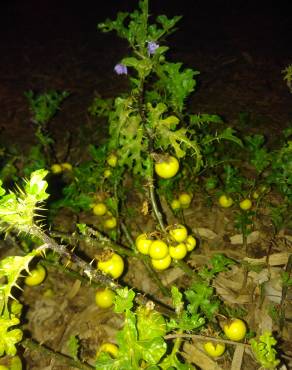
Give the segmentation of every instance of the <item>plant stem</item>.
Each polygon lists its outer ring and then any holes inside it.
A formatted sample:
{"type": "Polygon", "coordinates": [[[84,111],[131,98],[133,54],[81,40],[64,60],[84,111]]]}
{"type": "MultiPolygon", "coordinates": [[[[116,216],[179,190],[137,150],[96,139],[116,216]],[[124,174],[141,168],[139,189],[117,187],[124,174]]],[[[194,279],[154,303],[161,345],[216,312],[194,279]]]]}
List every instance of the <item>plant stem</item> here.
{"type": "Polygon", "coordinates": [[[113,290],[121,288],[121,285],[114,281],[114,280],[98,271],[88,263],[67,249],[66,246],[57,244],[54,239],[51,238],[45,233],[37,226],[33,225],[30,230],[30,234],[35,236],[40,239],[45,243],[45,247],[51,249],[64,258],[64,259],[77,265],[84,274],[91,280],[97,281],[103,285],[109,286],[113,290]]]}
{"type": "MultiPolygon", "coordinates": [[[[282,331],[285,324],[285,309],[286,307],[285,302],[289,287],[288,284],[283,284],[281,302],[280,301],[279,318],[279,322],[280,330],[282,331]]],[[[290,279],[292,267],[292,254],[290,254],[286,267],[285,272],[287,275],[288,279],[290,279]]]]}
{"type": "Polygon", "coordinates": [[[207,336],[192,334],[178,333],[176,334],[169,334],[165,336],[164,337],[165,340],[168,340],[176,338],[186,338],[196,339],[204,341],[211,341],[216,342],[229,344],[233,345],[237,345],[240,344],[246,347],[250,347],[250,344],[247,344],[239,342],[218,338],[207,336]]]}
{"type": "Polygon", "coordinates": [[[181,329],[177,332],[177,336],[175,338],[174,344],[172,350],[171,355],[176,355],[176,354],[179,350],[183,338],[180,336],[183,332],[183,330],[181,329]]]}
{"type": "Polygon", "coordinates": [[[20,343],[25,349],[34,350],[35,350],[45,355],[55,359],[55,360],[69,368],[73,368],[72,367],[83,370],[90,370],[95,368],[91,366],[78,360],[74,360],[73,358],[67,357],[69,356],[54,351],[30,339],[25,339],[20,343]]]}
{"type": "Polygon", "coordinates": [[[158,207],[156,200],[154,188],[153,179],[153,161],[151,158],[152,166],[152,177],[149,179],[148,180],[149,192],[151,203],[155,217],[160,226],[161,230],[164,232],[166,232],[165,226],[164,224],[162,215],[158,207]]]}
{"type": "Polygon", "coordinates": [[[110,248],[115,251],[122,255],[129,256],[134,256],[136,255],[133,251],[114,242],[106,236],[95,230],[89,227],[87,229],[88,233],[85,235],[81,235],[77,234],[71,235],[64,233],[51,231],[52,236],[68,241],[70,244],[77,245],[78,242],[82,241],[89,245],[98,248],[96,249],[101,249],[110,248]],[[96,239],[92,238],[92,235],[97,238],[96,239]]]}
{"type": "MultiPolygon", "coordinates": [[[[38,249],[41,251],[47,248],[51,249],[59,255],[70,263],[71,262],[77,265],[79,268],[90,281],[91,282],[95,282],[104,286],[106,286],[113,290],[122,289],[123,286],[108,276],[102,273],[97,270],[90,264],[85,261],[72,252],[67,250],[66,246],[57,244],[54,239],[51,238],[47,235],[37,226],[33,225],[30,229],[29,233],[33,235],[42,240],[46,244],[38,249]]],[[[160,303],[155,301],[156,310],[160,312],[161,311],[168,316],[173,315],[173,311],[169,309],[168,310],[160,303]],[[168,311],[168,314],[165,312],[168,311]]],[[[145,305],[149,300],[144,294],[138,293],[137,292],[135,300],[138,304],[145,305]]],[[[130,251],[132,254],[134,252],[130,251]]]]}
{"type": "Polygon", "coordinates": [[[190,268],[187,264],[187,263],[181,260],[177,260],[173,263],[175,263],[175,265],[182,269],[186,274],[187,275],[193,278],[195,277],[199,278],[198,277],[195,271],[190,268]]]}
{"type": "Polygon", "coordinates": [[[153,269],[149,262],[149,259],[145,257],[143,258],[143,262],[149,274],[152,279],[157,285],[163,294],[165,296],[170,297],[171,295],[170,291],[162,284],[161,280],[158,275],[156,271],[154,270],[153,269]]]}

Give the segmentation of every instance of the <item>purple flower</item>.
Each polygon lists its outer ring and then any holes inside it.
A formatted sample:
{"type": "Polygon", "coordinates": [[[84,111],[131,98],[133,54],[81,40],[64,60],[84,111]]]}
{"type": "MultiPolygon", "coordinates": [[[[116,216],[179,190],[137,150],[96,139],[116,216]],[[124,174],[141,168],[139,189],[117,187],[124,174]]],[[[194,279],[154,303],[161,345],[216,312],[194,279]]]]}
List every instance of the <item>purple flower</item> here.
{"type": "Polygon", "coordinates": [[[114,68],[114,70],[118,75],[122,75],[123,74],[127,75],[128,71],[127,72],[127,67],[125,65],[118,63],[120,64],[116,64],[114,68]]]}
{"type": "Polygon", "coordinates": [[[147,47],[149,55],[153,55],[155,52],[158,47],[159,49],[159,45],[156,43],[152,41],[148,42],[148,43],[147,47]]]}

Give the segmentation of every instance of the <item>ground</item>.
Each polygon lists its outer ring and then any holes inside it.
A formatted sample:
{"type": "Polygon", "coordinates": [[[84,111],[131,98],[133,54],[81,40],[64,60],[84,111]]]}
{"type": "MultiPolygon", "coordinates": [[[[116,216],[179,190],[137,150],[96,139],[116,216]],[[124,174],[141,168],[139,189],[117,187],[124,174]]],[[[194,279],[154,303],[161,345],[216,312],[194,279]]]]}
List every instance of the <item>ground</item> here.
{"type": "MultiPolygon", "coordinates": [[[[97,33],[95,16],[89,12],[86,19],[78,16],[76,8],[72,13],[47,5],[45,10],[38,7],[36,2],[32,2],[25,8],[16,3],[7,8],[6,21],[2,26],[0,73],[0,109],[1,145],[18,147],[25,153],[35,141],[33,124],[30,120],[28,106],[23,93],[29,90],[40,91],[52,89],[70,91],[70,96],[64,103],[61,110],[51,124],[50,128],[57,141],[57,152],[60,161],[64,159],[64,131],[70,132],[72,141],[72,154],[69,160],[77,164],[82,155],[80,148],[80,128],[87,128],[92,134],[93,141],[102,138],[106,129],[106,123],[93,120],[86,111],[96,93],[106,97],[115,97],[125,88],[126,80],[113,74],[113,67],[127,52],[127,46],[113,35],[97,33]],[[14,22],[12,27],[8,27],[8,19],[14,22]]],[[[250,9],[236,7],[229,13],[227,4],[225,11],[209,13],[203,6],[182,21],[178,32],[170,37],[171,49],[169,55],[172,60],[183,62],[186,66],[200,71],[197,88],[189,102],[190,111],[194,113],[209,113],[221,115],[228,125],[243,133],[263,133],[271,147],[276,147],[282,130],[291,126],[292,108],[292,96],[283,80],[281,71],[291,62],[291,27],[284,13],[269,8],[255,11],[249,3],[250,9]]],[[[259,211],[261,218],[248,241],[248,250],[243,249],[241,237],[234,228],[232,210],[222,210],[217,205],[209,206],[204,197],[195,196],[189,209],[183,213],[190,229],[198,239],[199,245],[196,251],[191,254],[188,261],[190,266],[197,268],[205,264],[214,253],[223,253],[237,261],[260,262],[269,256],[269,265],[261,273],[237,267],[226,273],[221,274],[214,284],[220,297],[231,306],[238,302],[249,312],[246,318],[251,330],[272,329],[274,324],[264,308],[273,303],[280,304],[282,295],[279,275],[286,264],[291,250],[291,230],[283,230],[272,239],[271,225],[265,222],[265,204],[259,211]],[[262,302],[259,282],[267,281],[265,296],[262,302]]],[[[27,329],[33,338],[62,353],[68,353],[68,338],[72,335],[78,335],[86,352],[82,353],[83,359],[92,364],[96,347],[105,339],[114,341],[116,329],[121,328],[122,320],[110,311],[97,308],[94,302],[95,289],[63,275],[50,266],[45,284],[35,288],[25,288],[22,299],[28,309],[27,329]]],[[[124,281],[167,303],[153,282],[148,278],[141,263],[130,259],[124,281]]],[[[68,369],[67,365],[61,367],[57,362],[34,351],[29,351],[22,354],[27,362],[27,369],[68,369]]],[[[282,351],[286,356],[287,366],[291,365],[291,326],[292,312],[287,295],[287,320],[281,333],[282,351]]],[[[228,369],[232,356],[230,352],[225,359],[210,364],[204,356],[194,362],[204,369],[228,369]]],[[[181,269],[174,268],[161,275],[165,284],[181,284],[184,278],[181,269]]],[[[64,230],[70,230],[75,219],[69,211],[64,211],[61,222],[64,230]]],[[[137,230],[154,227],[150,218],[141,215],[137,221],[137,230]]],[[[242,370],[255,369],[255,363],[246,354],[242,370]]],[[[83,219],[93,224],[98,224],[97,218],[82,215],[83,219]]],[[[167,206],[163,205],[170,222],[175,220],[167,206]]],[[[193,353],[185,347],[188,357],[193,353]]],[[[108,6],[110,16],[115,11],[108,6]]],[[[136,207],[143,206],[137,201],[136,207]]],[[[276,197],[272,192],[268,197],[276,197]]],[[[199,345],[192,350],[201,349],[199,345]]],[[[99,14],[98,21],[103,19],[99,14]]]]}

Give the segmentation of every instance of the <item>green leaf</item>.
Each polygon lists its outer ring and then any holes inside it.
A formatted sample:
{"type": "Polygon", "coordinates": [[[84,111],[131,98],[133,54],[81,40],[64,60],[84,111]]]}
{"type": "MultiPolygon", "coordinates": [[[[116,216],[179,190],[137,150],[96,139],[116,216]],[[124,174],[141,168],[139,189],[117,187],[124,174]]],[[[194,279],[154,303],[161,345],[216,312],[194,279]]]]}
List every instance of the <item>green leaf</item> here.
{"type": "Polygon", "coordinates": [[[157,15],[156,21],[162,25],[162,26],[165,30],[169,30],[175,26],[177,22],[179,22],[182,17],[183,16],[176,16],[172,18],[169,18],[165,15],[159,15],[158,17],[157,15]]]}
{"type": "Polygon", "coordinates": [[[181,294],[179,290],[176,286],[172,286],[171,288],[171,292],[173,305],[178,316],[183,308],[184,303],[183,301],[183,297],[182,292],[181,294]]]}
{"type": "Polygon", "coordinates": [[[250,342],[253,353],[255,356],[258,362],[266,369],[274,369],[279,365],[280,361],[276,358],[277,354],[276,350],[273,348],[277,343],[276,339],[274,338],[270,332],[265,332],[264,334],[260,336],[259,340],[251,339],[250,342]]]}
{"type": "MultiPolygon", "coordinates": [[[[8,303],[9,297],[13,297],[11,292],[14,286],[18,287],[17,280],[21,274],[23,270],[29,271],[28,266],[30,262],[34,257],[37,253],[37,251],[33,251],[25,256],[10,256],[0,260],[0,315],[4,318],[9,318],[9,314],[8,303]]],[[[16,311],[13,315],[18,315],[16,311]]]]}
{"type": "Polygon", "coordinates": [[[206,283],[201,282],[197,282],[192,284],[191,288],[185,291],[185,295],[189,302],[190,302],[187,306],[187,311],[193,315],[201,312],[210,320],[212,319],[219,308],[219,301],[215,298],[214,300],[214,289],[206,283]]]}
{"type": "Polygon", "coordinates": [[[156,311],[148,308],[144,306],[140,306],[136,311],[137,317],[137,321],[138,337],[140,341],[151,340],[157,337],[163,337],[166,333],[166,325],[164,317],[156,311]]]}
{"type": "Polygon", "coordinates": [[[80,347],[79,338],[77,336],[71,335],[68,340],[67,343],[70,354],[74,359],[74,360],[78,360],[78,355],[80,347]]]}
{"type": "Polygon", "coordinates": [[[193,114],[189,115],[190,120],[190,124],[194,124],[199,127],[203,125],[201,124],[215,123],[219,123],[219,124],[223,123],[223,121],[221,117],[217,115],[207,114],[198,114],[196,115],[193,114]]]}
{"type": "Polygon", "coordinates": [[[0,317],[0,356],[3,356],[5,354],[9,356],[13,356],[15,355],[17,351],[16,346],[17,343],[21,341],[23,333],[20,329],[9,329],[13,326],[18,325],[20,321],[19,320],[18,318],[4,319],[0,317]]]}
{"type": "Polygon", "coordinates": [[[167,348],[167,346],[163,338],[161,337],[155,337],[154,339],[148,340],[139,341],[139,349],[141,352],[141,356],[147,363],[152,364],[157,364],[166,352],[167,348]]]}
{"type": "Polygon", "coordinates": [[[56,91],[50,91],[46,93],[36,95],[31,91],[29,91],[24,93],[24,94],[28,100],[33,115],[33,119],[38,125],[43,125],[49,122],[53,117],[56,113],[61,103],[65,98],[69,96],[69,93],[65,91],[59,93],[56,91]]]}
{"type": "Polygon", "coordinates": [[[120,313],[126,312],[126,311],[130,310],[133,306],[133,301],[135,297],[135,292],[127,287],[124,288],[115,290],[117,294],[116,294],[114,302],[115,306],[115,312],[120,313]]]}
{"type": "Polygon", "coordinates": [[[194,71],[190,69],[186,69],[181,71],[182,63],[170,63],[168,62],[164,64],[157,67],[156,72],[160,79],[157,83],[158,88],[162,90],[166,89],[166,90],[169,95],[169,100],[172,107],[175,112],[182,112],[184,107],[185,100],[190,93],[193,92],[196,85],[196,81],[194,79],[195,74],[196,75],[200,73],[198,71],[194,71]]]}
{"type": "Polygon", "coordinates": [[[48,184],[44,179],[43,181],[44,177],[48,174],[48,170],[40,169],[33,172],[30,177],[30,180],[26,182],[25,189],[26,194],[29,195],[33,196],[37,202],[40,202],[46,200],[49,196],[50,195],[46,193],[47,186],[48,188],[48,184]]]}
{"type": "Polygon", "coordinates": [[[229,127],[228,127],[221,132],[216,134],[214,137],[210,135],[206,135],[206,136],[202,141],[202,145],[208,145],[212,142],[214,141],[227,140],[231,141],[235,143],[241,147],[243,147],[243,144],[241,140],[235,134],[235,130],[229,127]]]}
{"type": "Polygon", "coordinates": [[[22,370],[23,368],[22,363],[19,357],[17,356],[15,356],[11,358],[10,362],[9,366],[10,364],[10,370],[22,370]]]}
{"type": "Polygon", "coordinates": [[[6,192],[6,191],[2,186],[3,183],[1,179],[0,180],[0,197],[2,197],[6,192]]]}
{"type": "Polygon", "coordinates": [[[161,368],[161,369],[166,370],[170,370],[168,369],[175,370],[173,369],[180,370],[192,370],[195,368],[191,366],[192,365],[182,363],[178,360],[177,355],[176,353],[171,353],[171,354],[164,358],[164,360],[159,364],[161,368]]]}
{"type": "Polygon", "coordinates": [[[135,69],[138,73],[139,79],[144,79],[151,73],[152,67],[152,62],[150,58],[144,59],[141,60],[134,57],[129,57],[127,58],[123,58],[121,62],[122,64],[135,69]]]}

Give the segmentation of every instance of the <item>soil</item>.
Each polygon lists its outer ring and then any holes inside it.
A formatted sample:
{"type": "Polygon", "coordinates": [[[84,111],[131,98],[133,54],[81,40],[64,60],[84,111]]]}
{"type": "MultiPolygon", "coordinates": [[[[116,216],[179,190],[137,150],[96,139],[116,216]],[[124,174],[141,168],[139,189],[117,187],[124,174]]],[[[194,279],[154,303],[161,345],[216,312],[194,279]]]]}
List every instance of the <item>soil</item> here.
{"type": "MultiPolygon", "coordinates": [[[[101,8],[88,4],[87,8],[67,2],[47,1],[38,2],[33,0],[24,4],[16,1],[4,5],[4,10],[0,16],[1,29],[0,90],[0,144],[6,148],[14,146],[26,154],[36,141],[28,107],[24,92],[30,90],[42,92],[51,89],[70,92],[60,111],[49,125],[57,144],[57,154],[60,161],[66,158],[66,131],[72,136],[70,163],[79,163],[85,153],[80,143],[88,144],[88,132],[95,145],[102,139],[107,129],[106,122],[91,118],[87,110],[96,94],[106,97],[115,97],[128,85],[124,78],[113,73],[113,67],[127,52],[127,45],[112,34],[102,34],[96,31],[96,24],[120,10],[131,9],[136,2],[128,1],[118,4],[111,0],[101,8]]],[[[188,67],[200,71],[197,88],[189,102],[190,112],[217,114],[223,117],[227,125],[242,133],[264,133],[270,146],[276,146],[283,129],[291,127],[292,107],[292,96],[283,80],[282,70],[292,63],[292,18],[281,6],[277,10],[265,3],[264,7],[248,2],[224,2],[213,6],[211,11],[201,0],[194,9],[184,0],[175,5],[162,1],[160,5],[153,5],[153,14],[185,14],[177,32],[169,38],[170,60],[182,62],[188,67]]],[[[292,350],[291,326],[292,318],[291,295],[288,291],[283,304],[280,277],[291,253],[291,231],[286,229],[273,237],[264,203],[258,211],[260,216],[248,241],[247,250],[243,248],[241,235],[234,228],[234,210],[223,210],[215,204],[210,206],[203,194],[194,197],[190,208],[183,212],[189,228],[198,240],[198,248],[188,258],[188,265],[196,270],[208,263],[212,254],[222,253],[235,260],[253,264],[264,263],[262,272],[245,269],[244,264],[235,265],[231,270],[220,274],[213,284],[220,298],[234,309],[238,304],[248,312],[245,319],[253,331],[275,330],[280,343],[283,366],[292,369],[292,350]],[[282,331],[266,312],[273,304],[286,308],[286,320],[282,331]],[[264,296],[260,289],[265,281],[264,296]]],[[[71,336],[78,336],[82,347],[81,359],[93,365],[96,350],[103,341],[115,342],[115,332],[122,327],[123,319],[109,310],[99,309],[94,302],[95,287],[84,284],[50,266],[47,278],[43,284],[34,288],[25,287],[21,299],[27,311],[25,328],[33,339],[58,352],[69,355],[68,341],[71,336]]],[[[130,257],[122,281],[166,304],[170,303],[147,274],[144,264],[130,257]]],[[[203,369],[229,369],[235,351],[232,346],[224,358],[210,364],[201,350],[201,344],[194,340],[186,345],[183,350],[187,359],[200,354],[200,359],[192,362],[203,369]]],[[[21,355],[29,370],[75,369],[35,350],[26,350],[21,355]]],[[[175,267],[161,274],[162,281],[168,287],[174,284],[182,287],[187,281],[181,268],[175,267]]],[[[76,217],[67,209],[54,222],[61,231],[73,231],[76,217]]],[[[150,231],[155,227],[152,218],[138,212],[134,231],[150,231]]],[[[240,369],[246,370],[259,368],[247,349],[240,369]]],[[[82,213],[78,219],[98,227],[98,218],[82,213]]],[[[94,252],[81,245],[79,252],[89,260],[94,257],[94,252]]],[[[166,204],[162,205],[170,223],[176,221],[166,204]]],[[[142,200],[132,195],[132,206],[141,209],[142,200]]],[[[266,201],[277,201],[277,195],[271,192],[266,201]]],[[[19,248],[8,245],[5,253],[11,253],[19,248]]]]}

